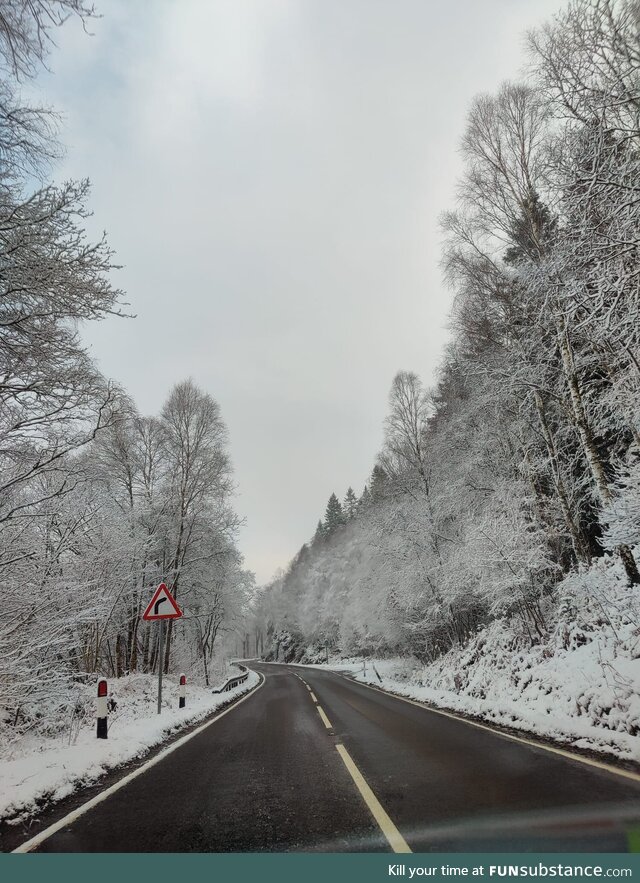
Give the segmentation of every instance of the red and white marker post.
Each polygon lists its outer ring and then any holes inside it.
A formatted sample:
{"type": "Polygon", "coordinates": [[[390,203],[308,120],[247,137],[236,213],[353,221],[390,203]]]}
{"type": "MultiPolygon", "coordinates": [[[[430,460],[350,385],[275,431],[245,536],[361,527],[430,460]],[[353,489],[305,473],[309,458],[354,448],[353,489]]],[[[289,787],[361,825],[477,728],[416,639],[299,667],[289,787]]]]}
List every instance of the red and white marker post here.
{"type": "Polygon", "coordinates": [[[165,584],[161,583],[157,588],[143,615],[143,621],[160,621],[160,627],[158,661],[158,702],[157,713],[161,714],[163,664],[164,660],[164,620],[178,619],[183,615],[173,596],[165,584]]]}
{"type": "Polygon", "coordinates": [[[107,720],[108,710],[107,704],[108,684],[106,678],[99,678],[97,686],[97,704],[96,708],[97,726],[97,738],[102,739],[106,739],[108,734],[107,720]]]}
{"type": "Polygon", "coordinates": [[[184,708],[186,703],[186,675],[181,673],[179,680],[179,708],[184,708]]]}

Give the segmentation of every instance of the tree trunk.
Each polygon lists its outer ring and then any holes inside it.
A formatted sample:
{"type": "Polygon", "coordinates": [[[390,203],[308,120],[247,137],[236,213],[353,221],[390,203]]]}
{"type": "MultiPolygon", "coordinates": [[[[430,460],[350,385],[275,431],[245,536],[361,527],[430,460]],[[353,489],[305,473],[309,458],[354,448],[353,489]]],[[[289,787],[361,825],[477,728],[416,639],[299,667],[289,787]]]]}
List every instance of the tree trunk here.
{"type": "Polygon", "coordinates": [[[640,575],[635,558],[629,546],[625,544],[622,544],[617,547],[617,551],[622,561],[630,586],[636,585],[640,585],[640,575]]]}
{"type": "Polygon", "coordinates": [[[144,628],[143,643],[143,670],[146,674],[150,671],[149,666],[150,634],[150,630],[148,625],[144,628]]]}
{"type": "MultiPolygon", "coordinates": [[[[564,319],[559,319],[558,324],[558,342],[566,377],[570,391],[574,419],[599,497],[602,505],[606,505],[612,501],[612,494],[609,487],[605,469],[596,446],[591,428],[586,416],[578,379],[575,368],[571,346],[564,319]]],[[[640,576],[635,559],[631,550],[626,544],[622,544],[616,549],[621,559],[630,585],[640,585],[640,576]]]]}
{"type": "Polygon", "coordinates": [[[546,447],[556,492],[561,508],[564,520],[571,539],[573,550],[577,560],[589,563],[591,559],[590,552],[573,517],[569,503],[566,488],[560,470],[558,454],[554,439],[549,427],[543,400],[539,391],[535,389],[534,394],[535,406],[546,447]]]}
{"type": "Polygon", "coordinates": [[[605,468],[596,446],[592,430],[587,418],[574,362],[572,349],[564,319],[559,319],[557,338],[565,376],[569,389],[574,423],[577,429],[583,450],[602,504],[607,504],[611,499],[605,468]]]}

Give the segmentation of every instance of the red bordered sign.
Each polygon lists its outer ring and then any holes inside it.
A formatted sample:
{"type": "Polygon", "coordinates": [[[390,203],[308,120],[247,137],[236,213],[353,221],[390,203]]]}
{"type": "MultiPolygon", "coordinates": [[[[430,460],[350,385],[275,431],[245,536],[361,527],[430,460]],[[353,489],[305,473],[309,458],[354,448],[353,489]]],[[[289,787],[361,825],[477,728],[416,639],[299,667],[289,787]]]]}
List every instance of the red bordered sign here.
{"type": "Polygon", "coordinates": [[[175,619],[179,618],[183,615],[174,598],[164,583],[161,583],[156,590],[142,617],[145,620],[150,621],[171,619],[175,619]]]}

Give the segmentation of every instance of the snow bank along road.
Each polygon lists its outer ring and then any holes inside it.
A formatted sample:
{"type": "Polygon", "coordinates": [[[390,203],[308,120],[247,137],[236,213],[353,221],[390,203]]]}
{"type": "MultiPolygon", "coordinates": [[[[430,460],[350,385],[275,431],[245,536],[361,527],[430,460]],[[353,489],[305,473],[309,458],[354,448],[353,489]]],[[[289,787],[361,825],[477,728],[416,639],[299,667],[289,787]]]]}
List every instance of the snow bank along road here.
{"type": "Polygon", "coordinates": [[[84,812],[76,810],[52,835],[23,846],[38,851],[250,851],[254,850],[391,851],[521,850],[568,851],[625,851],[640,832],[640,775],[572,758],[564,752],[537,747],[392,696],[327,671],[294,666],[254,664],[265,680],[252,694],[119,788],[84,812]]]}

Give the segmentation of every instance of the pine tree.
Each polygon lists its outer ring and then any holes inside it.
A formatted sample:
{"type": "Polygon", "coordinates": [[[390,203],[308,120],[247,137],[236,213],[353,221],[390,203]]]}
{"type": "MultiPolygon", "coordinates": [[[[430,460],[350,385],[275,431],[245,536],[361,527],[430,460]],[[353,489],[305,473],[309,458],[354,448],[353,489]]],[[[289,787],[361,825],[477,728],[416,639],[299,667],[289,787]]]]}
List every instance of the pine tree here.
{"type": "Polygon", "coordinates": [[[317,526],[312,542],[313,545],[316,546],[321,543],[322,543],[325,538],[326,534],[326,529],[324,523],[319,519],[317,526]]]}
{"type": "Polygon", "coordinates": [[[367,485],[365,485],[363,492],[358,502],[358,510],[359,512],[367,508],[371,505],[372,499],[371,494],[367,485]]]}
{"type": "Polygon", "coordinates": [[[327,504],[325,516],[325,527],[328,536],[345,523],[345,518],[342,506],[335,493],[332,493],[327,504]]]}
{"type": "Polygon", "coordinates": [[[348,521],[356,516],[358,507],[358,500],[351,486],[347,490],[343,505],[343,511],[348,521]]]}
{"type": "Polygon", "coordinates": [[[370,494],[373,502],[379,502],[385,495],[389,482],[389,478],[383,467],[378,464],[373,469],[370,481],[370,494]]]}

